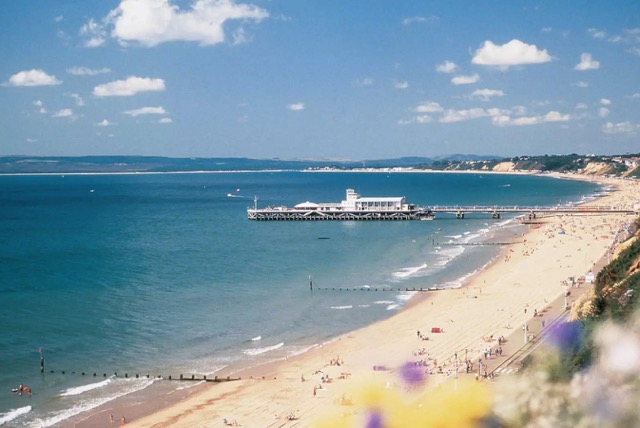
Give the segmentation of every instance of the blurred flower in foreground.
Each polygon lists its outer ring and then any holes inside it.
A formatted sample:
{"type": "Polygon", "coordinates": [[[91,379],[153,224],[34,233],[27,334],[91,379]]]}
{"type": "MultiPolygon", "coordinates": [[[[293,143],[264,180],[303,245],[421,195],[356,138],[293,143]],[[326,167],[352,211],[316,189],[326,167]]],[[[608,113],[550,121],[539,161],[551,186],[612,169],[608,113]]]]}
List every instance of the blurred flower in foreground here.
{"type": "Polygon", "coordinates": [[[613,374],[624,377],[637,375],[640,370],[640,342],[637,332],[634,332],[632,328],[623,328],[612,323],[607,323],[600,328],[596,335],[596,342],[601,350],[600,361],[606,363],[603,367],[613,374]]]}
{"type": "Polygon", "coordinates": [[[481,426],[480,421],[488,416],[491,406],[491,397],[485,386],[481,383],[473,381],[458,380],[444,383],[438,387],[416,396],[378,386],[366,386],[354,392],[354,402],[355,408],[351,414],[343,414],[327,418],[317,425],[318,428],[346,428],[355,427],[369,428],[452,427],[472,427],[481,426]]]}
{"type": "Polygon", "coordinates": [[[418,366],[414,363],[408,362],[401,367],[400,372],[402,378],[406,384],[412,387],[419,386],[424,382],[425,378],[424,372],[424,368],[418,366]]]}
{"type": "Polygon", "coordinates": [[[566,322],[551,327],[549,339],[550,343],[562,351],[570,351],[575,349],[581,343],[583,334],[582,333],[582,325],[578,322],[566,322]]]}
{"type": "MultiPolygon", "coordinates": [[[[565,367],[547,363],[560,360],[553,353],[535,355],[536,362],[519,376],[501,378],[496,384],[496,400],[493,410],[495,415],[509,427],[574,427],[589,428],[610,427],[615,428],[640,427],[640,316],[637,315],[625,324],[605,323],[599,326],[594,334],[595,358],[592,364],[573,376],[568,383],[556,381],[552,369],[565,367]]],[[[577,323],[567,323],[557,327],[550,340],[564,354],[570,356],[582,339],[583,331],[577,323]]]]}

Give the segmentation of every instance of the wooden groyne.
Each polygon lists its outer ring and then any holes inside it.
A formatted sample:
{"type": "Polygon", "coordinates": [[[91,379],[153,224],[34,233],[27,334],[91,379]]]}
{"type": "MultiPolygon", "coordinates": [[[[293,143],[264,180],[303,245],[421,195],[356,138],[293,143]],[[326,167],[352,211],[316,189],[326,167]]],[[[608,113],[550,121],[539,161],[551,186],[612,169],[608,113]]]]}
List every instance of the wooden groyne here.
{"type": "Polygon", "coordinates": [[[241,378],[222,377],[215,376],[210,378],[206,375],[199,375],[191,374],[187,375],[181,374],[177,376],[169,375],[156,375],[152,376],[149,374],[145,374],[141,375],[137,373],[129,375],[128,371],[120,375],[116,371],[111,374],[104,373],[100,374],[96,372],[89,374],[86,372],[80,372],[63,370],[59,371],[51,370],[47,373],[53,374],[72,375],[78,375],[90,377],[112,377],[130,379],[128,378],[143,379],[157,379],[173,381],[187,381],[210,382],[225,382],[241,380],[241,378]]]}

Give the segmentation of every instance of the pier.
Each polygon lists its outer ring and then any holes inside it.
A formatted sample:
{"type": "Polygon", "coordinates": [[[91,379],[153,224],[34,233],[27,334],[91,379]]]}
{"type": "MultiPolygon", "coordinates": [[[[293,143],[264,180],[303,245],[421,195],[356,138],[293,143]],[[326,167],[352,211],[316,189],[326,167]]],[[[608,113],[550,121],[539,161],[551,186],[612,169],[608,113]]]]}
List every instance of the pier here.
{"type": "Polygon", "coordinates": [[[500,219],[503,214],[521,214],[532,220],[539,216],[563,214],[613,214],[638,215],[638,210],[617,207],[601,206],[555,206],[551,207],[531,206],[448,206],[414,207],[402,210],[356,210],[350,211],[337,209],[324,211],[310,206],[306,207],[273,207],[261,209],[256,208],[247,210],[248,219],[259,221],[326,221],[330,220],[339,221],[359,221],[384,220],[388,221],[407,220],[434,220],[438,214],[452,214],[458,219],[465,219],[466,214],[487,214],[493,219],[500,219]]]}
{"type": "Polygon", "coordinates": [[[293,207],[281,206],[272,206],[258,209],[258,198],[254,196],[254,206],[247,209],[247,216],[249,220],[266,221],[324,221],[329,220],[354,221],[385,220],[389,221],[406,220],[432,220],[440,213],[454,214],[457,219],[464,219],[466,214],[475,213],[489,214],[493,219],[500,219],[503,213],[516,214],[522,214],[533,220],[539,215],[570,214],[627,214],[631,215],[640,213],[640,207],[628,208],[605,206],[590,206],[586,205],[541,207],[537,206],[480,206],[476,205],[472,206],[419,206],[413,203],[408,203],[404,197],[362,197],[352,189],[346,189],[346,199],[338,203],[316,203],[308,201],[298,204],[293,207]]]}
{"type": "Polygon", "coordinates": [[[465,214],[474,213],[490,214],[493,219],[500,219],[502,213],[526,214],[530,220],[535,219],[539,215],[570,214],[620,214],[631,215],[638,214],[637,210],[616,207],[604,206],[580,206],[555,206],[551,207],[529,206],[437,206],[422,208],[434,214],[441,213],[447,213],[455,215],[459,219],[465,219],[465,214]]]}

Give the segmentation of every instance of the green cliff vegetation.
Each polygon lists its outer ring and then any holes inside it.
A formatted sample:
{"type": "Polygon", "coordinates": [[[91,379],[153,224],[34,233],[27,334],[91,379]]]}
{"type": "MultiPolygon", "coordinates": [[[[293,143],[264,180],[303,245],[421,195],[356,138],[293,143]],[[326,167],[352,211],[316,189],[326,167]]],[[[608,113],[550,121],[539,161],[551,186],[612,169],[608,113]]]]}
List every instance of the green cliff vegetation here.
{"type": "Polygon", "coordinates": [[[569,154],[567,155],[555,155],[521,156],[510,158],[483,160],[473,160],[445,159],[437,160],[428,165],[421,165],[422,168],[440,170],[455,170],[466,171],[470,170],[489,171],[526,171],[549,172],[566,172],[596,175],[605,175],[640,178],[640,154],[628,154],[617,156],[589,155],[569,154]]]}

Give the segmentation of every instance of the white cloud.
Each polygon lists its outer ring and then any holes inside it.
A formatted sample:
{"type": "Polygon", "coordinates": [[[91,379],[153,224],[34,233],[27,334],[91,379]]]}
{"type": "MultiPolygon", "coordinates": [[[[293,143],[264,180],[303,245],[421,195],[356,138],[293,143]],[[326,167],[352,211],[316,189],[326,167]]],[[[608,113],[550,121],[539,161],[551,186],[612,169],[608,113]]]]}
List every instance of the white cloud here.
{"type": "Polygon", "coordinates": [[[442,73],[452,73],[456,71],[458,67],[456,64],[450,61],[446,60],[445,62],[436,66],[436,71],[442,73]]]}
{"type": "Polygon", "coordinates": [[[586,82],[582,81],[579,81],[575,83],[574,86],[581,88],[586,88],[590,85],[586,82]]]}
{"type": "Polygon", "coordinates": [[[471,97],[472,98],[477,98],[483,101],[488,101],[492,98],[490,97],[499,96],[504,96],[504,92],[501,90],[483,89],[479,89],[472,92],[471,97]]]}
{"type": "Polygon", "coordinates": [[[53,114],[52,117],[59,118],[74,118],[74,114],[72,110],[67,108],[58,111],[53,114]]]}
{"type": "Polygon", "coordinates": [[[50,75],[40,69],[33,69],[31,70],[18,72],[10,77],[8,82],[6,85],[15,87],[28,86],[41,86],[58,85],[63,83],[54,76],[50,75]]]}
{"type": "Polygon", "coordinates": [[[610,134],[620,134],[624,133],[629,134],[635,133],[640,127],[640,125],[634,124],[628,121],[615,124],[611,122],[608,122],[602,126],[602,132],[610,134]]]}
{"type": "Polygon", "coordinates": [[[587,31],[593,38],[603,40],[607,38],[606,33],[604,30],[600,30],[595,28],[589,28],[587,31]]]}
{"type": "Polygon", "coordinates": [[[166,112],[162,106],[157,106],[159,107],[145,107],[138,109],[125,111],[123,113],[133,117],[136,117],[141,115],[154,114],[166,114],[166,112]]]}
{"type": "Polygon", "coordinates": [[[304,103],[300,102],[296,103],[295,103],[287,105],[287,109],[291,110],[292,111],[300,111],[305,109],[305,107],[304,103]]]}
{"type": "Polygon", "coordinates": [[[406,81],[396,81],[394,80],[393,84],[396,89],[406,89],[409,87],[409,83],[406,81]]]}
{"type": "Polygon", "coordinates": [[[640,93],[635,93],[630,97],[633,99],[640,99],[640,93]]]}
{"type": "Polygon", "coordinates": [[[471,63],[482,65],[495,66],[503,68],[519,65],[545,63],[552,60],[546,49],[541,50],[535,45],[530,45],[516,39],[514,39],[503,45],[497,45],[488,40],[476,51],[471,63]]]}
{"type": "Polygon", "coordinates": [[[421,123],[419,124],[425,123],[429,123],[433,121],[432,117],[431,117],[428,115],[418,115],[420,116],[416,116],[415,119],[416,123],[421,123]]]}
{"type": "Polygon", "coordinates": [[[111,71],[109,68],[93,69],[86,67],[72,67],[65,70],[69,73],[73,75],[82,76],[84,75],[91,76],[102,74],[110,73],[111,71]]]}
{"type": "Polygon", "coordinates": [[[68,94],[64,94],[74,99],[77,107],[78,106],[81,107],[85,105],[83,98],[78,94],[76,93],[72,93],[68,94]]]}
{"type": "Polygon", "coordinates": [[[249,43],[252,39],[241,26],[232,32],[232,44],[235,45],[241,45],[239,44],[249,43]]]}
{"type": "Polygon", "coordinates": [[[416,112],[421,113],[428,113],[441,112],[444,110],[440,105],[439,103],[435,102],[428,102],[417,106],[415,109],[416,112]]]}
{"type": "Polygon", "coordinates": [[[611,105],[611,101],[610,99],[602,98],[601,97],[600,102],[603,105],[611,105]]]}
{"type": "Polygon", "coordinates": [[[81,36],[85,37],[86,39],[84,46],[90,48],[94,48],[102,46],[105,42],[107,33],[103,25],[98,23],[91,18],[88,22],[81,27],[79,32],[81,36]]]}
{"type": "Polygon", "coordinates": [[[401,125],[422,124],[433,122],[433,118],[431,116],[427,115],[419,115],[407,120],[399,120],[397,124],[401,125]]]}
{"type": "Polygon", "coordinates": [[[583,103],[578,103],[577,105],[576,103],[575,109],[581,110],[585,110],[589,108],[588,107],[587,104],[583,103]]]}
{"type": "Polygon", "coordinates": [[[462,75],[456,76],[451,79],[451,83],[455,85],[457,85],[472,84],[477,82],[480,80],[480,76],[476,73],[472,75],[462,75]]]}
{"type": "Polygon", "coordinates": [[[361,87],[373,85],[375,79],[368,77],[357,80],[355,83],[356,85],[361,87]]]}
{"type": "Polygon", "coordinates": [[[142,78],[142,77],[131,76],[124,80],[118,80],[105,84],[96,86],[93,91],[94,95],[99,97],[114,96],[131,96],[144,91],[165,91],[165,84],[163,79],[142,78]]]}
{"type": "Polygon", "coordinates": [[[598,109],[598,116],[602,118],[606,118],[610,113],[610,111],[608,108],[602,107],[598,109]]]}
{"type": "MultiPolygon", "coordinates": [[[[105,19],[105,23],[112,26],[111,36],[115,38],[122,44],[135,43],[148,47],[152,47],[165,42],[181,41],[196,42],[203,46],[221,43],[225,41],[225,34],[224,29],[228,21],[237,20],[244,22],[251,20],[258,22],[269,17],[269,13],[264,9],[254,5],[237,3],[231,0],[196,0],[189,10],[183,10],[171,0],[122,0],[117,8],[112,10],[105,19]]],[[[245,35],[241,33],[236,33],[236,42],[241,39],[246,40],[245,35]]]]}
{"type": "Polygon", "coordinates": [[[568,114],[562,114],[556,111],[550,111],[543,116],[542,119],[545,122],[565,122],[570,120],[570,115],[568,114]]]}
{"type": "Polygon", "coordinates": [[[566,114],[562,114],[556,111],[551,111],[541,116],[530,116],[512,117],[506,112],[503,114],[497,115],[492,117],[492,123],[497,126],[526,126],[535,125],[547,122],[565,122],[570,120],[570,115],[566,114]]]}
{"type": "Polygon", "coordinates": [[[402,24],[405,25],[409,25],[417,23],[423,23],[427,21],[427,18],[420,16],[416,16],[412,17],[403,19],[402,24]]]}
{"type": "Polygon", "coordinates": [[[581,61],[574,68],[574,70],[583,71],[590,70],[594,70],[599,69],[600,65],[599,61],[593,60],[591,53],[581,53],[581,61]]]}
{"type": "Polygon", "coordinates": [[[170,118],[164,117],[166,118],[162,118],[157,122],[160,124],[168,124],[173,122],[174,121],[170,118]]]}
{"type": "Polygon", "coordinates": [[[488,112],[481,108],[471,108],[473,109],[460,110],[456,110],[450,109],[445,111],[443,115],[439,120],[442,123],[451,123],[469,120],[488,116],[488,112]]]}
{"type": "Polygon", "coordinates": [[[97,123],[96,126],[102,127],[106,127],[115,125],[115,123],[113,123],[107,120],[108,119],[103,119],[102,121],[97,123]]]}
{"type": "Polygon", "coordinates": [[[39,113],[44,114],[48,113],[47,112],[42,101],[41,100],[37,100],[32,103],[39,109],[39,113]]]}

